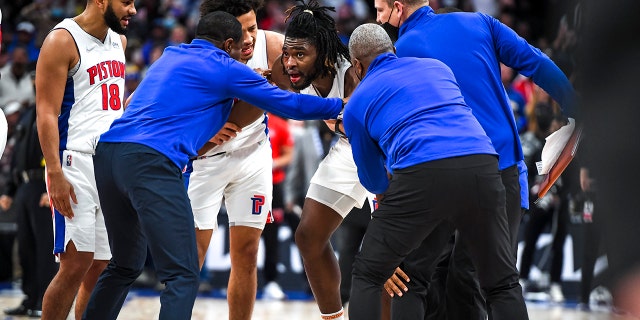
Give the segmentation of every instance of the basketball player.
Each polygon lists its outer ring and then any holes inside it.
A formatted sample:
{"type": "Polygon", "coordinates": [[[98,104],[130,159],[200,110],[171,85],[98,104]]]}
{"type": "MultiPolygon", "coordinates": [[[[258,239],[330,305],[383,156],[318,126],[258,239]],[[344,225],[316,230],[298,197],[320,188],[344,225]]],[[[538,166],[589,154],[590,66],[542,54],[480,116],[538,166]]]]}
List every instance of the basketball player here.
{"type": "MultiPolygon", "coordinates": [[[[340,275],[338,263],[329,240],[346,215],[355,207],[361,207],[367,198],[368,193],[359,181],[350,145],[345,138],[341,138],[332,148],[321,164],[312,178],[302,211],[300,223],[296,232],[296,243],[301,253],[310,285],[324,319],[345,319],[339,291],[340,275]]],[[[334,8],[319,6],[317,2],[312,1],[307,4],[303,3],[288,10],[290,21],[285,33],[285,37],[280,63],[276,63],[273,68],[272,77],[279,84],[280,68],[288,77],[290,87],[305,94],[324,97],[348,97],[359,82],[349,62],[348,48],[342,43],[335,28],[335,22],[327,13],[334,8]]],[[[335,122],[328,122],[329,126],[334,130],[335,122]]]]}
{"type": "Polygon", "coordinates": [[[46,164],[47,186],[52,211],[54,228],[54,252],[60,260],[60,269],[47,289],[43,301],[43,319],[66,319],[76,296],[75,318],[80,319],[99,276],[111,257],[107,234],[95,184],[92,156],[99,136],[108,129],[113,120],[121,116],[123,109],[124,78],[126,38],[122,35],[126,32],[131,17],[137,13],[133,0],[116,1],[98,0],[87,0],[86,8],[79,16],[61,21],[45,38],[36,68],[36,99],[38,132],[46,164]]]}
{"type": "Polygon", "coordinates": [[[151,253],[158,278],[166,286],[160,297],[161,305],[159,319],[190,319],[199,283],[198,260],[193,215],[182,173],[188,162],[221,127],[227,120],[236,97],[279,115],[290,118],[307,119],[336,117],[344,106],[340,98],[326,99],[296,94],[279,89],[239,61],[243,35],[240,22],[230,13],[216,11],[203,16],[199,21],[195,38],[191,43],[167,48],[142,81],[122,117],[115,120],[109,130],[100,136],[94,158],[96,180],[110,241],[113,257],[100,277],[83,318],[88,319],[116,319],[131,285],[142,271],[147,250],[151,253]]]}
{"type": "MultiPolygon", "coordinates": [[[[188,192],[194,215],[199,264],[202,269],[212,235],[217,228],[217,216],[224,198],[229,221],[231,271],[228,284],[227,297],[230,319],[251,319],[257,288],[257,259],[260,236],[271,211],[272,195],[272,164],[271,149],[266,131],[267,118],[263,110],[239,101],[232,110],[229,119],[220,131],[204,148],[209,150],[194,160],[185,175],[188,176],[188,192]]],[[[205,0],[201,5],[200,10],[202,17],[210,12],[220,10],[234,15],[241,24],[244,36],[240,60],[251,68],[266,71],[270,68],[281,52],[284,36],[275,32],[259,30],[257,26],[256,13],[263,4],[262,0],[241,1],[223,0],[205,0]]]]}

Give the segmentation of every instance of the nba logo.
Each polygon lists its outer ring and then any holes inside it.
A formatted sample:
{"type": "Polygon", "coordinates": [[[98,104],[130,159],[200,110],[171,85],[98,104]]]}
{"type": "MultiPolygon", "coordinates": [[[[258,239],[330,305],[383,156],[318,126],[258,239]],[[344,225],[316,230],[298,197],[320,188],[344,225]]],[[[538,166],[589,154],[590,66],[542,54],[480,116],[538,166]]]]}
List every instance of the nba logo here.
{"type": "Polygon", "coordinates": [[[67,155],[66,162],[66,166],[70,167],[72,164],[72,155],[67,155]]]}

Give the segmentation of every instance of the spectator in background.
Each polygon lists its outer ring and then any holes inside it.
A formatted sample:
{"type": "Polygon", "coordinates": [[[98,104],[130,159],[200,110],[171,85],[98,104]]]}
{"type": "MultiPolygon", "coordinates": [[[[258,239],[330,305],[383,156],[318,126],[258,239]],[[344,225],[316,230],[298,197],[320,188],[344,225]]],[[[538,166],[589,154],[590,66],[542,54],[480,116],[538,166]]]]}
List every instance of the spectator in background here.
{"type": "MultiPolygon", "coordinates": [[[[0,229],[0,279],[12,281],[17,273],[18,262],[15,258],[14,249],[14,241],[16,237],[17,221],[15,210],[9,210],[12,204],[8,200],[0,198],[0,221],[3,225],[0,229]]],[[[12,156],[15,143],[15,128],[21,113],[20,114],[21,107],[18,102],[13,102],[5,107],[4,112],[0,117],[6,117],[7,125],[7,139],[5,147],[0,160],[0,193],[5,194],[12,183],[12,156]]]]}
{"type": "Polygon", "coordinates": [[[285,213],[284,204],[283,187],[286,175],[286,168],[291,162],[293,154],[294,141],[290,133],[289,126],[286,120],[272,114],[268,114],[268,122],[267,120],[269,139],[271,146],[273,163],[272,168],[273,184],[272,207],[273,222],[266,224],[262,232],[263,243],[265,246],[265,254],[263,272],[265,284],[263,290],[263,299],[283,300],[286,296],[277,282],[278,274],[277,266],[279,259],[279,244],[278,237],[280,224],[283,222],[285,213]]]}
{"type": "Polygon", "coordinates": [[[36,109],[34,103],[25,110],[16,128],[16,143],[12,158],[12,182],[0,198],[0,205],[4,210],[8,205],[16,212],[18,229],[17,234],[20,265],[22,269],[22,280],[21,284],[25,297],[18,307],[4,310],[5,315],[38,317],[42,315],[42,301],[46,289],[58,270],[58,266],[52,253],[53,243],[53,235],[52,222],[44,176],[44,159],[40,147],[36,125],[36,109]]]}
{"type": "Polygon", "coordinates": [[[567,234],[569,215],[567,211],[567,199],[562,196],[568,193],[560,189],[567,189],[571,185],[569,180],[571,175],[566,170],[561,178],[542,199],[536,202],[539,186],[544,177],[537,174],[536,162],[540,160],[546,138],[560,127],[555,118],[553,107],[546,102],[540,102],[535,106],[534,113],[537,125],[534,130],[529,131],[521,135],[522,148],[529,173],[528,177],[530,206],[529,214],[525,216],[524,239],[524,248],[522,252],[520,269],[520,282],[526,298],[526,292],[532,288],[529,277],[538,238],[546,226],[550,226],[553,238],[550,275],[551,283],[549,294],[552,302],[559,303],[564,301],[561,283],[561,277],[564,255],[564,244],[567,234]]]}
{"type": "Polygon", "coordinates": [[[30,63],[28,52],[26,47],[20,46],[15,48],[11,53],[11,61],[4,67],[0,71],[1,76],[0,81],[0,107],[5,108],[5,106],[11,102],[19,102],[22,109],[34,103],[35,99],[35,91],[28,67],[30,63]]]}
{"type": "Polygon", "coordinates": [[[171,30],[169,41],[170,46],[171,45],[178,45],[182,43],[186,43],[190,41],[188,32],[187,30],[183,25],[179,24],[175,24],[171,30]]]}
{"type": "Polygon", "coordinates": [[[141,50],[143,61],[145,65],[149,66],[155,61],[152,57],[154,56],[153,52],[160,50],[161,53],[169,44],[169,29],[165,26],[164,19],[160,18],[153,20],[153,22],[146,40],[143,44],[141,50]]]}
{"type": "Polygon", "coordinates": [[[258,20],[260,30],[261,29],[266,30],[276,31],[274,32],[284,33],[286,26],[286,18],[285,11],[290,7],[294,5],[294,2],[290,0],[272,0],[267,2],[266,0],[264,10],[260,10],[265,14],[258,20]]]}
{"type": "MultiPolygon", "coordinates": [[[[60,2],[54,1],[34,1],[34,2],[24,7],[20,12],[20,16],[33,23],[35,27],[35,34],[34,38],[36,47],[39,48],[41,47],[45,37],[54,26],[65,18],[75,15],[75,8],[64,7],[60,6],[60,2]]],[[[70,3],[73,1],[69,1],[66,3],[70,3]]]]}
{"type": "Polygon", "coordinates": [[[34,25],[28,21],[24,21],[19,23],[16,27],[16,32],[10,44],[8,45],[7,52],[11,53],[18,47],[25,47],[28,55],[29,61],[35,63],[37,60],[40,50],[36,43],[35,38],[35,34],[36,30],[34,25]]]}

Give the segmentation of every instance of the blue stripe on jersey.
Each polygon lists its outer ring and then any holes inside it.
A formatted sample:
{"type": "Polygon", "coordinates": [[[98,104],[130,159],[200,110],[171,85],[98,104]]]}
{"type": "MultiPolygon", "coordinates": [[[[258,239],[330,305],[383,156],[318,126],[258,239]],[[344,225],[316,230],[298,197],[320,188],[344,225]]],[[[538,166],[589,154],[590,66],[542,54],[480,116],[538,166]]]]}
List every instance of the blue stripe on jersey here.
{"type": "Polygon", "coordinates": [[[54,249],[53,254],[57,254],[65,252],[65,218],[61,215],[59,211],[54,208],[53,218],[54,228],[54,249]]]}
{"type": "Polygon", "coordinates": [[[265,126],[265,134],[268,138],[269,136],[268,121],[268,117],[267,113],[264,113],[263,123],[265,126]]]}
{"type": "Polygon", "coordinates": [[[61,108],[61,112],[58,121],[58,125],[60,140],[60,150],[66,150],[69,126],[68,120],[69,121],[71,109],[75,101],[74,90],[74,85],[73,78],[69,77],[66,82],[64,94],[61,108]]]}

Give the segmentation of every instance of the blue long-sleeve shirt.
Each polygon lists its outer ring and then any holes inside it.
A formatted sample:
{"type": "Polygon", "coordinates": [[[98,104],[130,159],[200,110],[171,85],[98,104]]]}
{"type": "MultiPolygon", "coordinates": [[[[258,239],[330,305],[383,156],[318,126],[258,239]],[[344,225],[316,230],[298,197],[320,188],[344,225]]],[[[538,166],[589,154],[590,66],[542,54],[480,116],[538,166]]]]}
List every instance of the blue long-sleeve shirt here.
{"type": "Polygon", "coordinates": [[[400,58],[391,53],[385,53],[374,59],[370,65],[366,74],[354,92],[345,108],[343,117],[345,132],[349,138],[360,181],[364,187],[373,193],[379,194],[384,192],[388,186],[387,169],[391,172],[425,162],[441,159],[476,154],[496,154],[490,140],[465,102],[451,70],[441,62],[434,59],[400,58]]]}
{"type": "Polygon", "coordinates": [[[342,100],[338,98],[327,99],[284,91],[270,84],[261,76],[245,65],[234,60],[226,53],[205,40],[195,39],[190,44],[168,47],[159,60],[154,63],[137,89],[128,107],[121,118],[114,121],[110,129],[100,137],[100,142],[129,142],[142,144],[152,148],[165,155],[180,168],[184,167],[188,161],[222,126],[228,118],[235,97],[283,117],[297,119],[328,119],[337,117],[342,108],[342,100]]]}
{"type": "Polygon", "coordinates": [[[575,91],[567,78],[557,66],[540,50],[530,45],[511,29],[494,18],[483,13],[461,13],[435,14],[430,7],[426,6],[414,12],[401,26],[398,40],[395,44],[398,57],[421,57],[438,59],[451,68],[458,82],[465,100],[491,139],[500,156],[500,170],[517,164],[523,157],[515,120],[500,78],[500,62],[531,78],[561,105],[566,115],[574,116],[575,91]]]}

